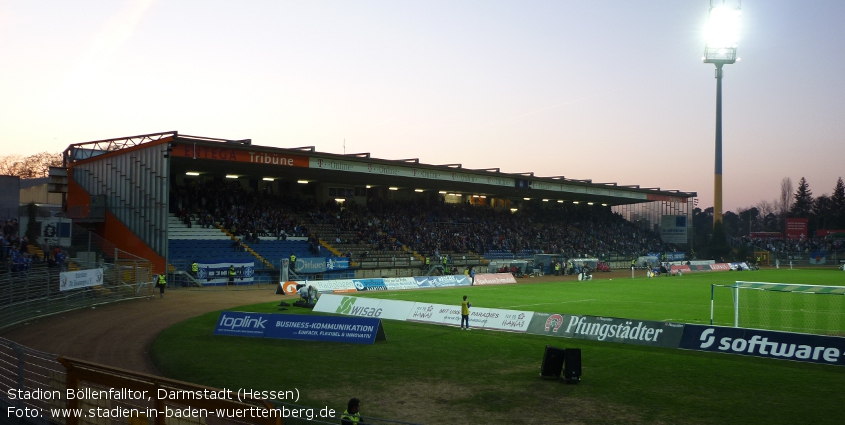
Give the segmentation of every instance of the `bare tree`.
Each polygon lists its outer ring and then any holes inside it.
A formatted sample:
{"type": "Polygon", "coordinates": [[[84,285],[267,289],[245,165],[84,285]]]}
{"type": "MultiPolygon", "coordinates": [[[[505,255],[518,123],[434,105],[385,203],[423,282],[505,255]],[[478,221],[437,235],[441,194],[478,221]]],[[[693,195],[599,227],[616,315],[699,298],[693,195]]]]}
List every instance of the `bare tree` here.
{"type": "Polygon", "coordinates": [[[777,207],[778,201],[776,200],[772,201],[761,201],[755,206],[758,210],[761,217],[764,217],[770,214],[775,213],[780,209],[777,207]]]}
{"type": "Polygon", "coordinates": [[[0,156],[0,175],[4,175],[17,176],[24,179],[47,177],[51,166],[62,166],[62,153],[56,153],[42,152],[25,157],[18,155],[14,155],[0,156]]]}
{"type": "Polygon", "coordinates": [[[781,184],[781,189],[778,207],[781,219],[784,219],[791,208],[794,200],[793,195],[794,188],[790,177],[783,177],[781,184]]]}

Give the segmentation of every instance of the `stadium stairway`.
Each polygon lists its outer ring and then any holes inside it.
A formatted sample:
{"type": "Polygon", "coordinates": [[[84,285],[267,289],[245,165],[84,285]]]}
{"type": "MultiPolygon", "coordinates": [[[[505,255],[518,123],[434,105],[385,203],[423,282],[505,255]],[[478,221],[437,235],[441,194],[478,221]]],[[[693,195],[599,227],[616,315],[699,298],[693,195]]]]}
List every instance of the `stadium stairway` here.
{"type": "Polygon", "coordinates": [[[215,223],[215,227],[204,228],[200,226],[193,225],[189,227],[173,213],[168,216],[168,230],[169,258],[171,262],[168,266],[169,272],[175,272],[180,269],[172,263],[182,261],[187,264],[196,260],[205,258],[220,259],[234,259],[245,261],[256,260],[272,268],[270,264],[249,247],[245,246],[245,252],[235,252],[232,248],[232,244],[236,238],[215,223]]]}

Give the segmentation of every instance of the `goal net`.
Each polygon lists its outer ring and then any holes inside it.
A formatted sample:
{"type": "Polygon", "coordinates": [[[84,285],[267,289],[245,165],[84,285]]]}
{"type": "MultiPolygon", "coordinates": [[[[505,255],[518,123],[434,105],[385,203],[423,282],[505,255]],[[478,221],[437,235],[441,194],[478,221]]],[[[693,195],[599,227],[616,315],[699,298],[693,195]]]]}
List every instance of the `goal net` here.
{"type": "Polygon", "coordinates": [[[738,281],[732,285],[723,285],[713,284],[711,290],[711,324],[747,328],[788,331],[826,335],[845,335],[845,286],[830,286],[738,281]]]}

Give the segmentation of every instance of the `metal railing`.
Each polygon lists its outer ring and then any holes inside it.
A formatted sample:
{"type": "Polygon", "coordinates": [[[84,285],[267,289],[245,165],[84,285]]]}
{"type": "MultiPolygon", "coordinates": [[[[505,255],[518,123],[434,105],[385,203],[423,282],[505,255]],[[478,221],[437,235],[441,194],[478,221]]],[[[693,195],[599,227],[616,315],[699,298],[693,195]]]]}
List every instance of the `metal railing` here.
{"type": "MultiPolygon", "coordinates": [[[[189,413],[177,421],[181,424],[256,424],[275,425],[338,424],[342,412],[335,411],[333,415],[328,415],[328,407],[318,408],[284,402],[255,399],[233,400],[234,395],[218,399],[198,399],[188,396],[178,395],[205,391],[223,394],[222,390],[102,365],[82,360],[65,358],[31,349],[4,338],[0,338],[0,406],[5,414],[13,407],[13,415],[0,415],[0,423],[12,425],[83,424],[101,425],[114,424],[159,424],[174,423],[172,418],[165,418],[168,409],[189,413]],[[125,395],[118,401],[89,395],[101,391],[118,391],[125,395]],[[241,412],[247,415],[218,415],[218,409],[241,412]],[[68,398],[68,389],[82,397],[68,398]],[[148,397],[133,397],[145,390],[148,397]],[[41,394],[36,397],[21,397],[22,394],[41,394]],[[75,415],[72,409],[81,409],[82,415],[75,415]],[[257,412],[270,409],[274,411],[263,414],[257,412]],[[168,398],[159,398],[163,390],[168,398]],[[94,411],[94,416],[87,414],[94,411]]],[[[373,425],[420,425],[408,422],[368,417],[361,417],[365,423],[373,425]]]]}
{"type": "Polygon", "coordinates": [[[61,274],[64,270],[42,264],[35,265],[30,270],[22,272],[10,272],[0,274],[0,329],[32,319],[71,310],[128,299],[143,297],[151,294],[152,288],[148,262],[137,263],[124,261],[117,264],[110,263],[96,264],[72,262],[69,264],[75,269],[86,269],[103,268],[103,285],[62,291],[60,287],[61,274]]]}

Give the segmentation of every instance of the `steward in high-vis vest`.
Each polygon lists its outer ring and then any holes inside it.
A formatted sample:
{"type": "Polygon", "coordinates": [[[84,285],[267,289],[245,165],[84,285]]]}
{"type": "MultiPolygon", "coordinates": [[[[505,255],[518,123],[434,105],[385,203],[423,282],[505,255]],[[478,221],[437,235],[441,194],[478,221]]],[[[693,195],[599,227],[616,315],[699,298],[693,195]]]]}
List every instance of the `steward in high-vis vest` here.
{"type": "Polygon", "coordinates": [[[158,281],[156,286],[158,286],[160,291],[160,297],[163,298],[164,293],[166,285],[166,278],[165,273],[163,273],[158,276],[158,281]]]}
{"type": "Polygon", "coordinates": [[[632,270],[635,269],[636,264],[636,260],[634,259],[632,259],[631,262],[631,268],[632,270]]]}
{"type": "Polygon", "coordinates": [[[198,277],[197,276],[199,267],[197,263],[194,261],[191,266],[191,273],[194,278],[198,277]]]}
{"type": "Polygon", "coordinates": [[[289,269],[293,271],[295,271],[296,255],[292,254],[289,257],[289,269]]]}
{"type": "Polygon", "coordinates": [[[360,409],[360,400],[356,398],[353,398],[349,400],[347,408],[341,416],[341,425],[363,425],[363,422],[361,422],[360,409]]]}
{"type": "Polygon", "coordinates": [[[425,259],[424,263],[425,265],[425,270],[428,270],[430,267],[430,257],[426,256],[425,259]]]}
{"type": "Polygon", "coordinates": [[[558,276],[560,275],[561,263],[559,262],[555,262],[554,268],[555,270],[555,275],[558,276]]]}
{"type": "Polygon", "coordinates": [[[232,265],[231,264],[228,270],[228,285],[233,285],[235,276],[236,274],[235,269],[236,268],[232,265]]]}

